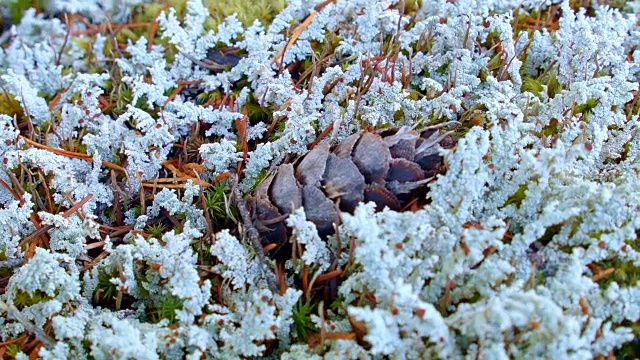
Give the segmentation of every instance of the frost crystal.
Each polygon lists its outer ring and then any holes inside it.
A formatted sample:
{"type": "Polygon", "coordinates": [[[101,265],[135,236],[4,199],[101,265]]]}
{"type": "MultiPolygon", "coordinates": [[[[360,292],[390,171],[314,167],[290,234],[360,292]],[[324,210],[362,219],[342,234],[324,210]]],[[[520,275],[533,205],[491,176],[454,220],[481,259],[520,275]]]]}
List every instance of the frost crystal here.
{"type": "Polygon", "coordinates": [[[69,264],[74,260],[65,255],[54,254],[38,247],[34,255],[10,280],[2,300],[20,307],[22,315],[35,322],[36,326],[42,328],[48,318],[64,310],[63,306],[69,302],[80,300],[80,285],[77,279],[79,270],[69,264]]]}
{"type": "Polygon", "coordinates": [[[306,220],[305,212],[303,208],[299,208],[290,215],[287,220],[287,225],[293,228],[294,239],[298,244],[303,245],[304,249],[301,258],[307,266],[318,266],[317,271],[321,273],[328,267],[330,260],[330,255],[329,250],[324,242],[319,237],[315,224],[306,220]]]}
{"type": "Polygon", "coordinates": [[[23,110],[31,116],[35,124],[40,124],[48,120],[51,116],[46,101],[42,97],[38,96],[38,92],[23,75],[15,74],[13,69],[8,69],[6,74],[1,77],[7,88],[7,91],[15,97],[21,103],[23,110]]]}
{"type": "Polygon", "coordinates": [[[219,266],[219,270],[223,276],[231,281],[233,288],[237,289],[241,289],[248,285],[255,285],[258,281],[258,277],[260,274],[260,269],[256,263],[250,259],[248,251],[240,244],[236,238],[229,234],[227,229],[217,234],[216,238],[216,242],[211,248],[211,253],[221,261],[223,265],[219,266]]]}
{"type": "Polygon", "coordinates": [[[213,171],[213,173],[217,175],[225,171],[242,159],[241,153],[237,151],[235,142],[224,139],[220,143],[204,144],[200,147],[200,154],[204,161],[205,166],[213,171]]]}

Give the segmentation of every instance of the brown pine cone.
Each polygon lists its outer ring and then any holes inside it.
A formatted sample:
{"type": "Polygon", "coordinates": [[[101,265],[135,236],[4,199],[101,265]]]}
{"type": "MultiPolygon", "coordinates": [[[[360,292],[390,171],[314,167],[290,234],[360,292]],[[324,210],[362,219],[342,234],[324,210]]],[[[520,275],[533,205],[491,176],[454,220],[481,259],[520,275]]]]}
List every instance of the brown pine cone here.
{"type": "Polygon", "coordinates": [[[454,139],[440,129],[431,128],[419,132],[405,127],[398,129],[388,129],[378,132],[358,132],[331,149],[328,142],[321,143],[305,155],[294,162],[280,165],[277,170],[263,181],[247,199],[255,227],[259,231],[263,246],[274,243],[280,245],[269,254],[281,260],[290,257],[290,248],[285,220],[287,216],[300,206],[304,207],[307,219],[315,224],[321,237],[325,238],[334,233],[334,224],[338,219],[338,211],[352,212],[359,202],[375,201],[378,212],[386,206],[393,210],[400,211],[414,201],[426,200],[427,184],[433,176],[444,171],[443,160],[438,153],[438,147],[451,148],[455,145],[454,139]]]}

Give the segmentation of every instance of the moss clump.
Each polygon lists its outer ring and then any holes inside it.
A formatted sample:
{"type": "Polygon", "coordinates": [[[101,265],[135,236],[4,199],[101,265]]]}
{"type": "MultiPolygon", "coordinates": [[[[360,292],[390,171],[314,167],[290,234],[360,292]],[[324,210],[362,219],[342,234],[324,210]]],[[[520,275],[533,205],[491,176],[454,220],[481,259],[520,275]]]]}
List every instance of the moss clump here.
{"type": "Polygon", "coordinates": [[[204,0],[204,4],[208,8],[211,15],[211,19],[207,21],[206,26],[212,29],[216,29],[219,24],[223,22],[226,17],[237,14],[239,21],[245,26],[250,26],[256,19],[265,24],[270,23],[275,16],[284,9],[286,5],[286,1],[282,0],[204,0]]]}
{"type": "Polygon", "coordinates": [[[0,114],[5,114],[9,116],[14,117],[20,122],[24,118],[24,113],[22,108],[19,102],[11,95],[5,92],[0,92],[0,114]]]}

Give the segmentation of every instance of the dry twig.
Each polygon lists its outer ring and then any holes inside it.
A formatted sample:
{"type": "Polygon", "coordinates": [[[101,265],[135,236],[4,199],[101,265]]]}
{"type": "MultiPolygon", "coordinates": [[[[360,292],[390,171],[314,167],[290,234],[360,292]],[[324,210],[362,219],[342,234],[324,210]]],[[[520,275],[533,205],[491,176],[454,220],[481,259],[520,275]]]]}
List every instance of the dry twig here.
{"type": "Polygon", "coordinates": [[[275,294],[279,293],[277,285],[268,270],[263,248],[260,239],[258,230],[254,226],[249,211],[245,202],[241,195],[237,185],[237,177],[232,174],[232,195],[239,213],[242,219],[243,234],[245,238],[248,238],[255,252],[264,277],[268,284],[270,290],[275,294]]]}

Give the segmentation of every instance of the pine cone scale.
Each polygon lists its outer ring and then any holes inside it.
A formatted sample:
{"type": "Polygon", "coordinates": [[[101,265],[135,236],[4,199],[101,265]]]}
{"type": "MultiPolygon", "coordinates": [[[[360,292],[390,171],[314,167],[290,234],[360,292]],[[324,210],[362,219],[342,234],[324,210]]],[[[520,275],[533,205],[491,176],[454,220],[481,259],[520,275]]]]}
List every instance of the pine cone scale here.
{"type": "Polygon", "coordinates": [[[365,184],[365,179],[355,164],[351,159],[346,159],[340,158],[332,154],[330,154],[327,160],[326,168],[322,182],[325,192],[329,198],[335,200],[340,199],[340,209],[344,211],[353,211],[356,205],[364,199],[363,193],[365,184]]]}
{"type": "Polygon", "coordinates": [[[300,185],[294,175],[293,164],[284,164],[279,166],[270,188],[270,198],[272,202],[283,214],[290,214],[302,205],[302,194],[300,185]]]}
{"type": "MultiPolygon", "coordinates": [[[[378,132],[359,132],[348,137],[332,149],[328,142],[321,143],[301,158],[292,163],[280,165],[275,172],[264,180],[249,197],[253,198],[251,209],[255,224],[262,238],[263,244],[274,243],[286,246],[289,235],[284,224],[284,218],[302,205],[307,219],[316,225],[319,235],[324,238],[335,233],[334,225],[339,216],[338,211],[352,212],[361,201],[373,201],[378,211],[386,207],[398,211],[416,199],[424,199],[428,189],[427,184],[433,176],[444,171],[443,160],[438,151],[439,147],[452,148],[455,143],[451,136],[436,129],[428,129],[420,132],[407,128],[385,130],[378,132]]],[[[284,259],[290,255],[290,247],[281,246],[272,255],[284,259]]]]}
{"type": "Polygon", "coordinates": [[[367,183],[372,183],[383,184],[389,167],[389,163],[391,156],[389,149],[378,134],[370,133],[363,133],[353,151],[352,158],[357,167],[364,176],[367,183]]]}
{"type": "Polygon", "coordinates": [[[317,187],[308,185],[303,188],[303,205],[307,219],[316,225],[319,235],[322,237],[328,236],[334,233],[333,223],[334,223],[337,217],[337,213],[334,202],[333,202],[317,187]]]}
{"type": "Polygon", "coordinates": [[[324,174],[326,167],[327,159],[329,155],[330,145],[327,141],[318,145],[305,156],[301,160],[296,168],[295,175],[301,184],[319,186],[324,174]]]}

